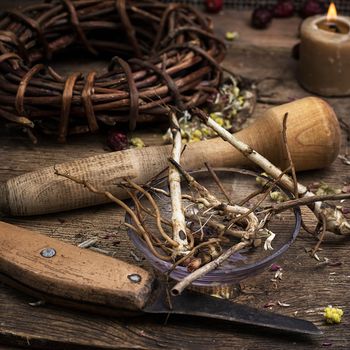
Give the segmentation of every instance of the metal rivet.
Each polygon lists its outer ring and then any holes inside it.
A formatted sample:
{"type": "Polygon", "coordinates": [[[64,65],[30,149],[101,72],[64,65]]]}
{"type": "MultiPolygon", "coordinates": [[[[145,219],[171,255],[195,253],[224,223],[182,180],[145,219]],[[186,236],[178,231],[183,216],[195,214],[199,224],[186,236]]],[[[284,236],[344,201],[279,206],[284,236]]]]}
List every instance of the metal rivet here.
{"type": "Polygon", "coordinates": [[[140,283],[142,279],[140,275],[138,274],[131,274],[127,276],[130,281],[134,283],[140,283]]]}
{"type": "Polygon", "coordinates": [[[55,256],[56,254],[56,252],[54,248],[45,248],[40,252],[41,256],[42,256],[46,258],[51,258],[55,256]]]}

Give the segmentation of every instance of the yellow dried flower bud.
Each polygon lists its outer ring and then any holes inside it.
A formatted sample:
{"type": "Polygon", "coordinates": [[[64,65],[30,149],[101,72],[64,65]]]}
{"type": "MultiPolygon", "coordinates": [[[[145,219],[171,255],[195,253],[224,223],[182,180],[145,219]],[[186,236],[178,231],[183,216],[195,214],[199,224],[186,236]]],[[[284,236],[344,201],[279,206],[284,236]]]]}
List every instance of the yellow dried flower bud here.
{"type": "Polygon", "coordinates": [[[145,145],[142,139],[138,137],[134,137],[130,139],[130,141],[131,145],[137,148],[141,148],[145,147],[145,145]]]}
{"type": "Polygon", "coordinates": [[[215,121],[217,121],[215,122],[221,126],[223,126],[224,122],[224,119],[220,117],[217,117],[215,121]]]}
{"type": "Polygon", "coordinates": [[[201,139],[197,137],[192,137],[190,140],[190,142],[196,142],[201,141],[201,139]]]}
{"type": "Polygon", "coordinates": [[[236,32],[227,31],[225,36],[226,40],[231,41],[233,41],[238,35],[238,33],[236,32]]]}
{"type": "Polygon", "coordinates": [[[343,310],[339,308],[331,307],[333,306],[329,306],[324,309],[324,316],[327,323],[332,324],[339,324],[343,315],[343,310]]]}
{"type": "Polygon", "coordinates": [[[283,193],[279,191],[273,191],[271,192],[270,193],[270,198],[274,201],[278,202],[278,203],[286,201],[288,199],[286,195],[283,193]]]}
{"type": "Polygon", "coordinates": [[[202,136],[203,136],[201,131],[198,129],[197,129],[193,132],[193,136],[198,138],[202,138],[202,136]]]}

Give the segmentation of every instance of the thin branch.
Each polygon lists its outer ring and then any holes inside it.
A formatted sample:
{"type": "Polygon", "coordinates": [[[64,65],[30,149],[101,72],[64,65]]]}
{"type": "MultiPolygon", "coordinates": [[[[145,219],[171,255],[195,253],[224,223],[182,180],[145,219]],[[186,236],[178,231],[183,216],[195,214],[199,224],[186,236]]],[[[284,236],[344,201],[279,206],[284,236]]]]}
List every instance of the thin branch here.
{"type": "MultiPolygon", "coordinates": [[[[177,250],[181,254],[188,251],[188,241],[186,231],[186,226],[184,213],[182,204],[181,189],[181,177],[179,173],[177,168],[171,163],[169,166],[169,174],[168,178],[171,202],[172,210],[172,215],[171,219],[173,231],[173,238],[178,244],[177,250]]],[[[180,128],[178,121],[174,112],[173,111],[170,115],[171,130],[173,137],[173,144],[171,156],[174,161],[180,163],[181,152],[182,148],[182,140],[180,128]]]]}
{"type": "Polygon", "coordinates": [[[89,190],[94,193],[103,195],[107,197],[108,199],[122,207],[122,208],[128,212],[136,226],[129,225],[131,229],[132,229],[142,237],[146,242],[151,251],[157,256],[165,260],[170,260],[170,257],[161,255],[156,251],[150,239],[149,234],[145,230],[142,225],[135,213],[122,201],[109,192],[107,191],[99,190],[90,183],[88,181],[76,178],[68,174],[61,173],[55,168],[55,174],[66,178],[76,183],[86,187],[89,190]]]}
{"type": "Polygon", "coordinates": [[[311,197],[304,197],[283,202],[275,204],[269,208],[265,208],[262,212],[268,211],[272,211],[276,213],[278,213],[286,210],[289,209],[300,206],[308,206],[316,202],[320,202],[337,200],[350,199],[350,193],[339,193],[341,194],[319,195],[315,195],[311,197]]]}
{"type": "Polygon", "coordinates": [[[214,260],[204,265],[190,274],[188,275],[175,285],[171,290],[172,295],[176,296],[181,294],[184,289],[186,288],[196,280],[200,278],[205,275],[211,271],[216,269],[232,255],[238,251],[243,249],[251,245],[251,241],[242,241],[235,245],[230,248],[214,260]]]}
{"type": "Polygon", "coordinates": [[[216,183],[223,194],[226,198],[229,204],[230,202],[231,204],[231,199],[221,182],[219,178],[212,167],[211,167],[209,163],[206,162],[204,163],[206,167],[216,183]]]}
{"type": "Polygon", "coordinates": [[[158,227],[160,233],[165,240],[174,247],[178,247],[178,242],[177,242],[170,237],[169,236],[164,230],[162,226],[161,214],[160,213],[158,206],[154,200],[150,193],[145,190],[140,186],[129,179],[125,178],[124,180],[131,186],[137,190],[138,191],[145,195],[154,209],[155,210],[157,227],[158,227]]]}
{"type": "Polygon", "coordinates": [[[311,257],[312,256],[314,257],[318,250],[323,240],[326,230],[326,218],[322,213],[321,217],[322,223],[322,231],[318,241],[311,253],[311,257]]]}
{"type": "Polygon", "coordinates": [[[288,113],[285,113],[283,120],[283,131],[282,129],[283,143],[284,143],[288,159],[289,164],[291,169],[294,186],[293,195],[294,193],[295,199],[299,197],[298,189],[298,185],[295,167],[292,158],[288,143],[287,136],[287,127],[288,113]]]}
{"type": "MultiPolygon", "coordinates": [[[[277,167],[256,151],[250,147],[250,146],[239,140],[217,123],[204,112],[197,108],[193,108],[193,113],[197,115],[203,122],[214,130],[224,140],[228,142],[246,157],[260,167],[272,177],[276,179],[281,175],[282,171],[277,167]]],[[[319,202],[315,202],[311,208],[318,220],[320,220],[321,213],[325,214],[327,221],[327,230],[336,234],[345,235],[350,235],[350,224],[342,213],[339,208],[334,208],[326,207],[326,204],[319,202]]],[[[281,178],[280,183],[286,188],[291,191],[294,191],[295,184],[292,178],[285,174],[281,178]]],[[[316,196],[304,186],[299,183],[297,185],[297,190],[300,197],[311,197],[316,196]]]]}

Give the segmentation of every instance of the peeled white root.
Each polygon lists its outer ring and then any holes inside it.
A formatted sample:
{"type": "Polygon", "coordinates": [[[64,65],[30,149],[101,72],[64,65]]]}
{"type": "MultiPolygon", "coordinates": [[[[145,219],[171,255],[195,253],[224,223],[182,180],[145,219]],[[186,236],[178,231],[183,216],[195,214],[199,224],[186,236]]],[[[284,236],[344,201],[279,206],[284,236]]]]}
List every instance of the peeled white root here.
{"type": "MultiPolygon", "coordinates": [[[[261,168],[270,176],[275,179],[280,178],[280,183],[286,188],[292,192],[294,192],[294,182],[292,178],[285,174],[283,176],[283,172],[264,157],[253,149],[250,146],[239,140],[232,134],[227,131],[207,115],[197,109],[198,116],[223,139],[228,142],[250,160],[261,168]]],[[[330,206],[322,202],[316,202],[310,207],[319,221],[323,215],[325,218],[326,230],[333,233],[341,235],[350,235],[350,224],[345,217],[339,208],[330,206]]],[[[315,196],[314,192],[309,191],[306,187],[299,183],[297,185],[297,191],[300,197],[315,196]]]]}

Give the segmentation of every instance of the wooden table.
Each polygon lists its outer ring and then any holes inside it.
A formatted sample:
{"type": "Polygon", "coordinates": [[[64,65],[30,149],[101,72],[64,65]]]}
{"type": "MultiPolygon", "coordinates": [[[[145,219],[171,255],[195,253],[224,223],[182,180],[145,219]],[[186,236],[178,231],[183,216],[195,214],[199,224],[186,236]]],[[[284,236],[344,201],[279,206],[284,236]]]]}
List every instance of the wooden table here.
{"type": "MultiPolygon", "coordinates": [[[[276,348],[293,349],[313,349],[325,347],[349,349],[350,345],[350,313],[349,292],[350,240],[346,237],[327,236],[319,254],[321,259],[328,258],[332,262],[341,262],[341,266],[333,266],[313,260],[305,250],[313,247],[316,241],[302,230],[297,240],[279,262],[283,269],[283,279],[272,283],[273,273],[268,271],[256,277],[244,281],[235,300],[262,308],[268,302],[276,303],[272,311],[313,321],[325,333],[320,336],[309,337],[281,334],[218,322],[181,318],[170,318],[165,326],[163,317],[141,317],[133,319],[109,318],[66,310],[51,306],[29,306],[34,299],[0,284],[0,343],[35,348],[75,348],[96,347],[116,349],[134,348],[151,349],[169,348],[174,349],[272,349],[276,348]],[[340,325],[328,326],[323,322],[322,309],[329,304],[336,305],[345,310],[343,321],[340,325]],[[289,307],[278,306],[277,301],[288,303],[289,307]]],[[[267,31],[256,31],[249,27],[249,12],[228,11],[213,17],[219,35],[223,37],[226,31],[238,31],[240,36],[230,46],[225,65],[241,75],[258,80],[268,77],[277,79],[265,79],[259,85],[260,97],[253,117],[257,117],[272,104],[277,104],[308,95],[295,81],[296,62],[291,56],[291,49],[296,42],[299,19],[275,20],[267,31]]],[[[146,266],[144,261],[134,261],[139,254],[131,245],[122,226],[124,212],[111,204],[96,207],[37,217],[15,218],[6,217],[2,220],[24,227],[30,228],[71,243],[76,244],[92,236],[99,236],[98,247],[114,253],[121,259],[146,266]]],[[[53,140],[42,139],[38,145],[33,145],[25,136],[3,128],[0,132],[0,182],[14,176],[52,164],[106,152],[104,135],[84,136],[69,139],[68,144],[60,145],[53,140]]],[[[350,167],[337,160],[329,169],[299,174],[299,179],[306,184],[316,181],[324,181],[337,187],[342,187],[343,182],[350,183],[350,167]]],[[[349,122],[350,98],[327,99],[335,109],[338,115],[349,122]]],[[[156,127],[140,134],[148,145],[161,142],[160,132],[156,127]]],[[[13,6],[14,1],[2,1],[2,6],[13,6]]],[[[306,222],[312,224],[312,216],[306,216],[306,222]]],[[[99,66],[101,62],[84,64],[99,66]]]]}

